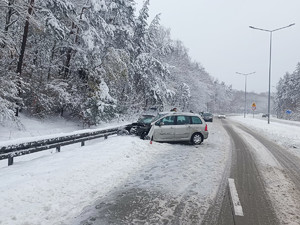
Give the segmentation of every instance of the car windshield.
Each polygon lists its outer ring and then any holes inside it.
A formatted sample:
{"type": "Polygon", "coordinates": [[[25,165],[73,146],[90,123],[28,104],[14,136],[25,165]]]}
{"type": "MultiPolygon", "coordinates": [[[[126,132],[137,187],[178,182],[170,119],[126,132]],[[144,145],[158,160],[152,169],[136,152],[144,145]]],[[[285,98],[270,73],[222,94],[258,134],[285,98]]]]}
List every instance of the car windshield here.
{"type": "Polygon", "coordinates": [[[143,123],[151,123],[154,116],[152,115],[142,115],[138,120],[138,122],[143,123]]]}
{"type": "Polygon", "coordinates": [[[153,118],[151,122],[154,122],[158,120],[167,114],[168,113],[159,113],[158,115],[153,118]]]}

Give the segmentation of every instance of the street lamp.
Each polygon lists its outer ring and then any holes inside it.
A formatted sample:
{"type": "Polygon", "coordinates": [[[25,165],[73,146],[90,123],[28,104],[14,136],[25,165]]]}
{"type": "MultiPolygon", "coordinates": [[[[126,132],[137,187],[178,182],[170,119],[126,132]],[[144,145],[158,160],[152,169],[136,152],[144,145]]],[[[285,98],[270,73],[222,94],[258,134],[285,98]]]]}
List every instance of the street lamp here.
{"type": "Polygon", "coordinates": [[[244,114],[244,119],[246,116],[246,95],[247,91],[246,93],[247,87],[247,76],[256,73],[254,72],[245,74],[243,73],[235,72],[238,74],[246,76],[245,77],[245,99],[244,114]]]}
{"type": "Polygon", "coordinates": [[[292,24],[291,24],[287,26],[279,28],[272,30],[263,29],[254,27],[253,26],[249,26],[249,28],[258,30],[268,32],[270,33],[270,48],[269,65],[269,82],[268,99],[268,124],[270,124],[270,94],[271,90],[270,92],[271,86],[271,64],[272,48],[272,33],[276,31],[290,27],[296,24],[294,23],[292,24]]]}

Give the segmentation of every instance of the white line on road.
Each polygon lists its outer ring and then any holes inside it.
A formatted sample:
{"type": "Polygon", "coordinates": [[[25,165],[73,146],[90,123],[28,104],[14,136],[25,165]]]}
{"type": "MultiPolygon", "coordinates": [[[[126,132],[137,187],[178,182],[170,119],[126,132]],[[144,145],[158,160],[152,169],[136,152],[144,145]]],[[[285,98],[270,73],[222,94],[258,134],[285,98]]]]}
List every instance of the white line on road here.
{"type": "Polygon", "coordinates": [[[234,181],[234,179],[230,178],[228,178],[229,186],[230,193],[233,206],[234,212],[235,215],[238,216],[244,216],[243,211],[238,195],[234,181]]]}

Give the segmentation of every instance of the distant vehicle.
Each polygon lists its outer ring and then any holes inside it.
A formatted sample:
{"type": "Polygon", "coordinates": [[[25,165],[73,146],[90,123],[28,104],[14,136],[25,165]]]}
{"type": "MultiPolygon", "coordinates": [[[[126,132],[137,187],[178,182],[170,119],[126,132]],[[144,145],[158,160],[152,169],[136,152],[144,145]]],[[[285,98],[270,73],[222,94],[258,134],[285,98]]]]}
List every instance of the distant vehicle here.
{"type": "Polygon", "coordinates": [[[202,118],[203,118],[205,122],[213,122],[213,114],[207,112],[202,114],[202,118]]]}
{"type": "Polygon", "coordinates": [[[263,114],[262,117],[264,118],[268,117],[268,114],[263,114]]]}
{"type": "Polygon", "coordinates": [[[218,117],[220,119],[226,119],[226,115],[222,114],[219,114],[218,117]]]}
{"type": "Polygon", "coordinates": [[[151,124],[151,128],[147,136],[155,141],[162,142],[177,142],[186,141],[196,145],[202,144],[203,140],[208,138],[208,132],[207,125],[204,120],[200,115],[192,113],[184,112],[170,112],[165,115],[161,114],[154,118],[151,124]]]}

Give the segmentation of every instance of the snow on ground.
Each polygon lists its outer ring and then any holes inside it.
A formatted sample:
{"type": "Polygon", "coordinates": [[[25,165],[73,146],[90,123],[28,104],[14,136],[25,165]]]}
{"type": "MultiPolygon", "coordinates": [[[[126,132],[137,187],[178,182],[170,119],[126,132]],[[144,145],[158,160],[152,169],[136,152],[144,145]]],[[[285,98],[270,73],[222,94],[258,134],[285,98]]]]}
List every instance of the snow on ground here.
{"type": "Polygon", "coordinates": [[[50,118],[41,120],[36,118],[32,118],[25,116],[22,113],[20,116],[21,123],[19,126],[13,125],[4,126],[0,126],[0,146],[4,146],[22,143],[63,136],[82,133],[98,130],[112,128],[128,124],[133,122],[125,121],[117,121],[109,123],[104,123],[96,127],[82,129],[82,124],[78,124],[61,118],[50,118]]]}
{"type": "Polygon", "coordinates": [[[270,124],[267,123],[267,118],[263,118],[259,115],[255,115],[255,118],[249,115],[245,118],[242,116],[232,116],[228,118],[230,119],[246,125],[250,128],[256,131],[260,134],[265,136],[277,143],[285,147],[296,156],[300,157],[300,122],[294,121],[281,120],[276,118],[270,117],[270,124]]]}
{"type": "Polygon", "coordinates": [[[20,113],[20,119],[21,123],[18,128],[16,124],[5,124],[5,126],[0,126],[0,141],[6,141],[13,140],[21,138],[39,136],[61,133],[62,132],[69,132],[77,130],[82,129],[80,125],[60,118],[46,119],[43,120],[35,118],[30,118],[20,113]]]}
{"type": "MultiPolygon", "coordinates": [[[[0,225],[39,225],[68,224],[81,214],[86,207],[112,192],[123,188],[125,184],[133,183],[141,187],[145,186],[160,189],[167,193],[179,196],[186,191],[193,194],[201,204],[201,216],[205,213],[217,193],[220,181],[224,178],[224,169],[230,160],[230,141],[227,134],[220,124],[215,122],[209,125],[210,136],[204,143],[197,148],[195,146],[179,144],[155,143],[151,144],[134,136],[110,136],[107,140],[101,139],[90,141],[83,148],[77,144],[63,147],[60,153],[56,153],[52,150],[45,151],[20,157],[16,157],[14,165],[7,167],[7,160],[0,161],[0,208],[1,214],[0,225]]],[[[41,135],[49,134],[51,123],[43,122],[45,132],[39,131],[41,135]]],[[[64,132],[67,126],[62,121],[59,127],[56,123],[58,133],[64,132]]],[[[76,126],[70,124],[69,131],[75,130],[76,126]]],[[[29,133],[24,132],[24,136],[31,136],[33,132],[29,133]]],[[[15,136],[22,137],[22,132],[15,136]]],[[[8,142],[0,142],[1,146],[8,142]]],[[[33,124],[28,120],[29,125],[33,124]]]]}
{"type": "Polygon", "coordinates": [[[294,183],[290,179],[284,172],[284,170],[280,164],[268,149],[262,144],[249,134],[238,128],[234,127],[238,133],[242,136],[250,148],[253,153],[255,158],[262,176],[265,182],[266,188],[272,202],[281,224],[286,224],[295,225],[300,224],[300,220],[299,216],[300,208],[298,203],[300,202],[300,197],[296,187],[294,183]]]}

